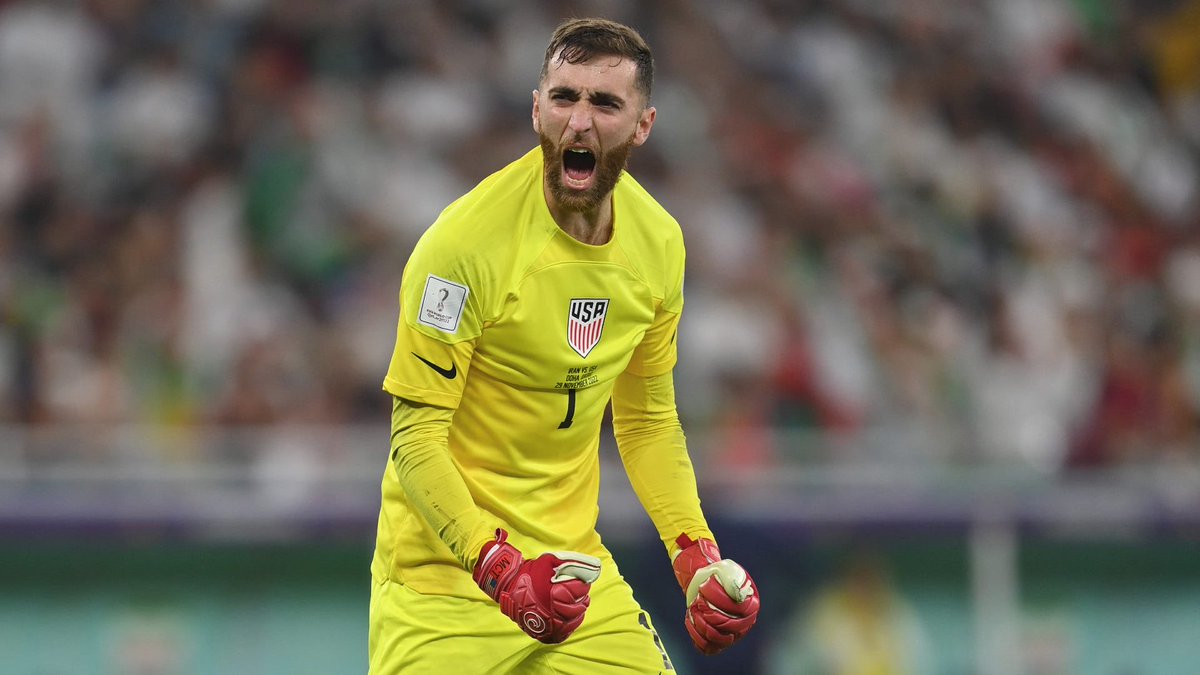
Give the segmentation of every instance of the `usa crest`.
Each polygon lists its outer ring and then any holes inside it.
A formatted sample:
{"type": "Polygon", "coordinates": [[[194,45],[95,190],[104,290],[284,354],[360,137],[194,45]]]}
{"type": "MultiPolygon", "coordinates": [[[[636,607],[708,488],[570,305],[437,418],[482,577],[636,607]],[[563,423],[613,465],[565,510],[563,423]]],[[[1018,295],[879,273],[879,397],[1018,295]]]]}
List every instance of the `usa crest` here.
{"type": "Polygon", "coordinates": [[[572,349],[582,357],[586,358],[598,343],[602,335],[606,315],[609,304],[609,299],[572,299],[570,302],[567,332],[567,340],[572,349]]]}

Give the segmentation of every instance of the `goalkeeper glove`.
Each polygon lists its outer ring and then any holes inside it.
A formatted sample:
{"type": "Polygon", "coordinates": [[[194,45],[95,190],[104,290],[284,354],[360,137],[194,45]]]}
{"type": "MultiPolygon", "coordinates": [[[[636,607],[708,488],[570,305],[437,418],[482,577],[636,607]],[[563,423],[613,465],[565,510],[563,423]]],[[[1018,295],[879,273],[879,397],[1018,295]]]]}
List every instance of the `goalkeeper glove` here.
{"type": "Polygon", "coordinates": [[[520,552],[507,541],[507,531],[497,528],[496,539],[483,545],[473,572],[473,579],[486,594],[500,604],[501,611],[532,637],[544,643],[551,644],[562,642],[581,624],[590,601],[589,587],[600,575],[600,560],[594,557],[576,552],[547,552],[532,560],[525,560],[520,552]]]}
{"type": "Polygon", "coordinates": [[[743,568],[732,560],[722,559],[717,545],[709,539],[692,540],[684,533],[675,540],[681,551],[673,558],[672,565],[677,579],[686,596],[685,626],[698,650],[707,655],[717,654],[744,636],[755,623],[760,603],[755,584],[743,568]]]}

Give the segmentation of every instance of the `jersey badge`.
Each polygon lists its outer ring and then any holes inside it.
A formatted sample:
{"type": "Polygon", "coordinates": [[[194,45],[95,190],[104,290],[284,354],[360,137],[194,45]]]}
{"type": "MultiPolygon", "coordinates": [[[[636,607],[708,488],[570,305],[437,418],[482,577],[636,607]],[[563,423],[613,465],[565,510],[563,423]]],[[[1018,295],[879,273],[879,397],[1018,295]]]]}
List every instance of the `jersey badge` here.
{"type": "Polygon", "coordinates": [[[453,334],[457,329],[469,291],[466,286],[430,274],[428,275],[417,318],[419,323],[453,334]]]}
{"type": "Polygon", "coordinates": [[[570,301],[567,331],[567,341],[571,348],[582,357],[586,358],[598,343],[602,335],[606,315],[609,304],[609,299],[574,299],[570,301]]]}

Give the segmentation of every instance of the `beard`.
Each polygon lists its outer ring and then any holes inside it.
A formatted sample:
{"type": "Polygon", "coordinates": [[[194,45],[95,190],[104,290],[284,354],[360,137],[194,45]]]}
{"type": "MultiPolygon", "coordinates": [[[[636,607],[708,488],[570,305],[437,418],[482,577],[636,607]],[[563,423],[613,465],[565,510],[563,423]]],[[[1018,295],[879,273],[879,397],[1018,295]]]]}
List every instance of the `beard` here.
{"type": "Polygon", "coordinates": [[[563,154],[565,150],[544,134],[538,134],[544,162],[544,175],[551,194],[559,206],[568,210],[580,212],[592,211],[597,208],[615,187],[626,165],[633,148],[634,133],[627,139],[597,157],[594,172],[595,176],[592,186],[582,191],[569,188],[563,183],[563,154]]]}

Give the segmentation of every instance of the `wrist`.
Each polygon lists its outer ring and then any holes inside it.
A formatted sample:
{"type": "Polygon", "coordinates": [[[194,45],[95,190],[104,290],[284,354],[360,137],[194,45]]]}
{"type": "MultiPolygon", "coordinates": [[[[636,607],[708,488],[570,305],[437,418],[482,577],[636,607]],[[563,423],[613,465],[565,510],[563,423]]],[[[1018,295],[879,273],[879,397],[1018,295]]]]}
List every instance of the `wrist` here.
{"type": "Polygon", "coordinates": [[[519,571],[524,559],[519,550],[507,542],[507,532],[502,529],[497,529],[493,540],[486,542],[481,549],[473,570],[472,577],[476,584],[493,600],[499,601],[501,593],[507,589],[519,571]]]}
{"type": "Polygon", "coordinates": [[[672,566],[681,589],[686,592],[693,578],[699,570],[721,560],[721,555],[717,544],[711,539],[703,537],[693,540],[685,533],[681,533],[676,540],[679,551],[672,560],[672,566]]]}

